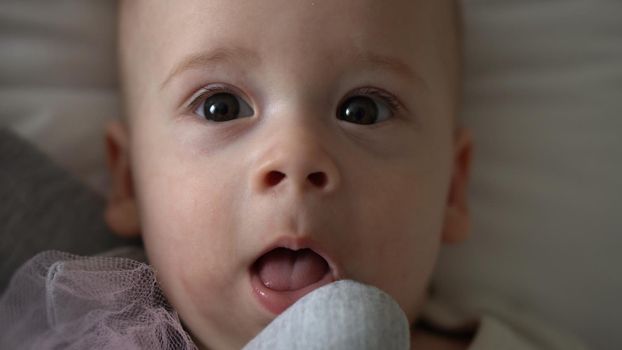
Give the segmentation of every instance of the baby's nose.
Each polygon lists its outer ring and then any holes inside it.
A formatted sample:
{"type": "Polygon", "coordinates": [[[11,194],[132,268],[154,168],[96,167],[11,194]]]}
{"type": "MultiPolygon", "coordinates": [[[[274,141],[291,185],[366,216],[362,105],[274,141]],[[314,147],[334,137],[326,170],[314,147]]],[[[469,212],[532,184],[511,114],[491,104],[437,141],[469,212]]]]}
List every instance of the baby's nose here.
{"type": "Polygon", "coordinates": [[[339,187],[340,175],[334,160],[320,146],[300,143],[293,146],[273,148],[265,158],[258,168],[255,174],[254,185],[255,189],[261,192],[290,189],[302,192],[317,192],[327,194],[333,192],[339,187]]]}
{"type": "MultiPolygon", "coordinates": [[[[326,187],[328,181],[328,177],[325,172],[319,171],[308,174],[306,178],[308,182],[313,186],[317,187],[318,189],[322,189],[326,187]]],[[[273,187],[278,186],[280,182],[284,180],[287,176],[286,174],[281,172],[277,170],[269,171],[265,178],[265,182],[266,187],[273,187]]]]}

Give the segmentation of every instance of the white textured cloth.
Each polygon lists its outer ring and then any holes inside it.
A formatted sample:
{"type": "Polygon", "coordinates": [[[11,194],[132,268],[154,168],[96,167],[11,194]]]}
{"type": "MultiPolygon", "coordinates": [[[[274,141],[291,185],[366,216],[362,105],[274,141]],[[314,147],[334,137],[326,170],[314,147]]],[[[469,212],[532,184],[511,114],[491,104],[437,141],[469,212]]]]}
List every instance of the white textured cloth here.
{"type": "Polygon", "coordinates": [[[364,350],[368,349],[405,350],[410,349],[410,334],[408,320],[398,304],[387,294],[377,288],[348,280],[343,280],[322,287],[303,297],[278,317],[244,348],[244,350],[334,349],[345,350],[364,350]]]}

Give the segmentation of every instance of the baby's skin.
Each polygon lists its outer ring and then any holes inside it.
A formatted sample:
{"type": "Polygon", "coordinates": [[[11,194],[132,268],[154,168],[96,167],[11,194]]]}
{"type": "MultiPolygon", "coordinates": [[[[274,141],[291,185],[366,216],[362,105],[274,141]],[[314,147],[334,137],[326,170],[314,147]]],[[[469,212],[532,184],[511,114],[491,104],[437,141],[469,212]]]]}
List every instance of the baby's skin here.
{"type": "MultiPolygon", "coordinates": [[[[350,279],[380,288],[396,301],[412,325],[417,321],[441,244],[460,242],[468,236],[467,183],[472,150],[470,134],[456,123],[460,97],[460,59],[456,9],[453,1],[381,0],[244,1],[240,0],[133,0],[120,2],[120,56],[125,115],[106,129],[107,151],[112,183],[106,215],[107,222],[120,236],[142,236],[148,257],[167,297],[200,349],[236,349],[244,346],[282,312],[307,293],[336,280],[350,279]]],[[[413,329],[412,346],[422,348],[463,346],[413,329]]]]}

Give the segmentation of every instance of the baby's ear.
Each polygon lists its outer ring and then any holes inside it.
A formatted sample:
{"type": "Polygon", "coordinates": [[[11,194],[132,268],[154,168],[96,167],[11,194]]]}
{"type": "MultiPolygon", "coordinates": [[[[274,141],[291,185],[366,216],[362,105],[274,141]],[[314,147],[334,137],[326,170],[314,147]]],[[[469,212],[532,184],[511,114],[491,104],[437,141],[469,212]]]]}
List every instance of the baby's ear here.
{"type": "Polygon", "coordinates": [[[132,182],[132,178],[128,142],[129,140],[127,127],[122,121],[117,120],[109,122],[106,126],[105,137],[108,169],[110,174],[110,181],[111,179],[108,201],[105,212],[105,221],[112,230],[120,236],[128,238],[140,235],[140,227],[136,200],[132,182]]]}
{"type": "Polygon", "coordinates": [[[449,244],[461,242],[468,237],[471,227],[471,221],[468,204],[468,185],[473,152],[472,137],[468,129],[460,128],[455,131],[454,148],[453,173],[448,196],[445,217],[445,221],[442,236],[443,242],[449,244]]]}

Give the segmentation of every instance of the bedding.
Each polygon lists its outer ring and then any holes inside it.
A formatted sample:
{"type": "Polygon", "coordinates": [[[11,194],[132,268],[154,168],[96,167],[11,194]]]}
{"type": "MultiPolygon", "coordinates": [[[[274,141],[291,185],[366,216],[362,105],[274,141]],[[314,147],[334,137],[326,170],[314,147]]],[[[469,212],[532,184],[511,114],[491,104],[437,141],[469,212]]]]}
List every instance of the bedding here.
{"type": "Polygon", "coordinates": [[[474,131],[475,152],[470,200],[474,224],[471,238],[461,246],[448,247],[444,250],[435,278],[438,293],[471,308],[503,299],[546,320],[583,336],[594,349],[622,349],[622,334],[616,328],[622,321],[620,298],[622,291],[622,257],[619,253],[622,242],[619,214],[622,208],[622,1],[465,1],[467,63],[464,123],[474,131]]]}

